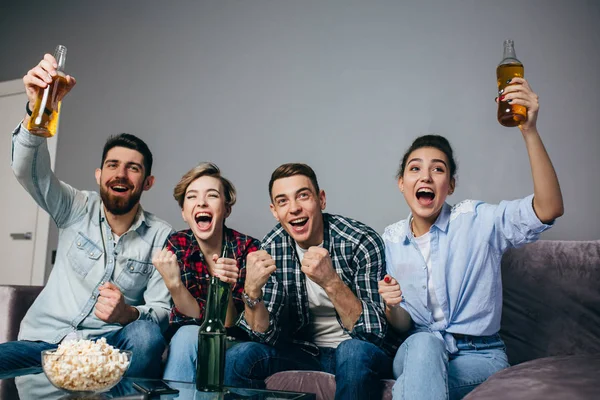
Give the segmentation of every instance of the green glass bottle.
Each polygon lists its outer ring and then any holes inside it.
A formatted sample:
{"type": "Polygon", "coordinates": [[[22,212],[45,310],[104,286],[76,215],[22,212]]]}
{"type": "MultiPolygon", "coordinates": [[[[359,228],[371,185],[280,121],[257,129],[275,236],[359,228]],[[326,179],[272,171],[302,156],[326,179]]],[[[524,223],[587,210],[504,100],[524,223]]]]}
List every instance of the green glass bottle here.
{"type": "Polygon", "coordinates": [[[226,337],[226,331],[223,323],[229,297],[229,284],[222,282],[219,278],[212,276],[210,281],[207,298],[205,313],[203,322],[199,329],[197,362],[196,381],[197,390],[203,391],[218,392],[223,390],[224,369],[225,365],[226,337]]]}

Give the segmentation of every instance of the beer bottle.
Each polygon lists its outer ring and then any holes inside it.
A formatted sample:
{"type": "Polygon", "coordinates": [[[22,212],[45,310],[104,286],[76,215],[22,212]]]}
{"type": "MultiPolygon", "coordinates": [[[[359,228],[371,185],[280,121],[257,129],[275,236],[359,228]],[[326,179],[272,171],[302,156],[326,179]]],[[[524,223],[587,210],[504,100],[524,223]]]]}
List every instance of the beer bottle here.
{"type": "MultiPolygon", "coordinates": [[[[496,71],[497,75],[497,84],[500,97],[503,93],[504,88],[509,85],[510,80],[515,77],[524,77],[524,69],[523,65],[516,57],[513,41],[509,39],[504,41],[504,50],[503,59],[498,66],[496,71]]],[[[500,101],[499,98],[497,117],[500,124],[507,127],[514,127],[519,125],[527,120],[527,110],[525,106],[513,104],[512,105],[506,101],[500,101]]]]}
{"type": "Polygon", "coordinates": [[[224,313],[223,308],[227,309],[227,304],[229,297],[229,285],[221,281],[219,278],[212,276],[210,280],[204,318],[203,322],[199,329],[197,363],[196,380],[196,388],[201,391],[219,392],[223,390],[226,344],[226,332],[223,323],[224,313]]]}
{"type": "Polygon", "coordinates": [[[62,100],[57,99],[60,91],[67,84],[64,70],[66,59],[67,48],[62,45],[58,45],[55,50],[54,57],[57,63],[57,75],[52,78],[52,82],[42,91],[38,95],[35,104],[32,109],[32,113],[26,128],[33,134],[44,137],[51,137],[55,135],[57,131],[62,100]]]}

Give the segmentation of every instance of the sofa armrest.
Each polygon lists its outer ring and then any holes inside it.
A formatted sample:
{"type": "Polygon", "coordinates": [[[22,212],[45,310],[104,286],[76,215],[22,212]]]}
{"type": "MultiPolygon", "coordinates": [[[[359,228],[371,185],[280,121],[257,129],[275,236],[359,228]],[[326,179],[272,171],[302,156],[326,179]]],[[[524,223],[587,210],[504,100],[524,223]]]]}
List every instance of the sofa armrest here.
{"type": "Polygon", "coordinates": [[[43,288],[42,286],[0,285],[0,343],[17,340],[20,324],[27,311],[43,288]]]}

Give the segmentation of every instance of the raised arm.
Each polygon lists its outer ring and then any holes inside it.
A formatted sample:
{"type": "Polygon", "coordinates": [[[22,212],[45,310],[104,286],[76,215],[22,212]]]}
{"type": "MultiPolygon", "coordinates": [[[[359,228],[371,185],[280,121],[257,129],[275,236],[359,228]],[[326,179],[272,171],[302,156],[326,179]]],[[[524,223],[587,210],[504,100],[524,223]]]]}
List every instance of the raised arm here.
{"type": "MultiPolygon", "coordinates": [[[[26,128],[29,117],[26,113],[22,124],[13,132],[12,167],[14,173],[20,183],[30,194],[40,207],[47,211],[59,227],[65,227],[84,210],[87,200],[85,194],[58,180],[51,170],[51,163],[45,138],[35,136],[29,133],[26,128]]],[[[31,106],[35,101],[39,92],[45,88],[51,80],[51,76],[56,75],[56,61],[53,56],[47,54],[44,58],[24,76],[23,80],[28,98],[31,106]]],[[[74,78],[68,76],[68,84],[59,95],[60,98],[64,97],[72,88],[75,84],[74,78]]]]}
{"type": "Polygon", "coordinates": [[[539,107],[538,96],[534,93],[526,80],[522,78],[513,78],[510,85],[505,88],[502,98],[512,104],[519,104],[527,107],[527,121],[519,126],[525,142],[530,162],[533,179],[534,190],[533,209],[542,223],[549,223],[553,221],[564,213],[563,199],[557,176],[549,156],[544,146],[536,126],[539,107]]]}

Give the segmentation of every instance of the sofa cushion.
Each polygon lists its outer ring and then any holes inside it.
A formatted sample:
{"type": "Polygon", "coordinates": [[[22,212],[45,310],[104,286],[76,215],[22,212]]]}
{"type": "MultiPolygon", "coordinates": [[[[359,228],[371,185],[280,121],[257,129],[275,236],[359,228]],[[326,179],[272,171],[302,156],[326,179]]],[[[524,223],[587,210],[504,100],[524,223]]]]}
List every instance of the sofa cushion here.
{"type": "Polygon", "coordinates": [[[495,374],[463,399],[468,400],[484,399],[489,400],[504,400],[509,399],[513,400],[580,399],[600,399],[600,354],[598,355],[581,355],[548,357],[526,362],[501,371],[495,374]]]}
{"type": "Polygon", "coordinates": [[[21,320],[37,296],[43,288],[42,286],[29,286],[7,285],[0,285],[0,343],[17,340],[21,320]]]}
{"type": "MultiPolygon", "coordinates": [[[[285,371],[273,374],[265,380],[267,388],[271,390],[277,390],[298,392],[311,393],[316,393],[316,400],[327,400],[334,399],[336,387],[334,375],[329,373],[316,371],[285,371]]],[[[381,380],[382,388],[382,400],[392,400],[392,387],[395,380],[387,379],[381,380]]]]}
{"type": "Polygon", "coordinates": [[[503,294],[504,295],[501,334],[506,344],[510,365],[542,357],[575,354],[600,354],[600,241],[554,241],[542,240],[507,252],[504,256],[502,262],[503,294]]]}

